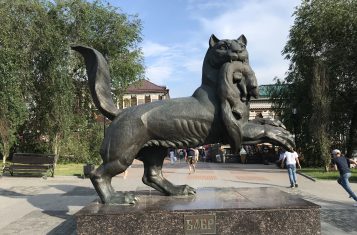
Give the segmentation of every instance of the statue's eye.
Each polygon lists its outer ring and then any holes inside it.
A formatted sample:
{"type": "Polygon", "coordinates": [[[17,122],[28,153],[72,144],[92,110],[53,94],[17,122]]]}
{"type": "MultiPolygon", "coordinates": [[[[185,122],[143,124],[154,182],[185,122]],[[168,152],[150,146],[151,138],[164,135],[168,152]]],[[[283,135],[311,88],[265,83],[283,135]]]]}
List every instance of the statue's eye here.
{"type": "Polygon", "coordinates": [[[223,44],[219,46],[219,49],[223,50],[227,50],[228,49],[228,45],[227,44],[223,44]]]}

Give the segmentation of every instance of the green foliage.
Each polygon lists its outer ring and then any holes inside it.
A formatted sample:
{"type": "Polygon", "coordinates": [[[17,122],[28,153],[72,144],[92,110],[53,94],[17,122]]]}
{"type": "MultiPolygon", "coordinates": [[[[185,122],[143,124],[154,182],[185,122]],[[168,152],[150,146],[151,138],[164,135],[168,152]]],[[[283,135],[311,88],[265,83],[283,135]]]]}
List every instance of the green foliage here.
{"type": "Polygon", "coordinates": [[[0,1],[0,14],[2,29],[0,32],[0,116],[0,137],[1,149],[4,156],[3,161],[5,162],[9,154],[11,147],[16,141],[16,133],[19,126],[23,124],[26,119],[28,114],[25,103],[29,77],[31,76],[30,69],[31,58],[27,53],[31,44],[30,39],[26,36],[33,34],[33,28],[27,25],[26,22],[29,18],[33,18],[31,14],[27,15],[26,12],[38,12],[38,6],[34,4],[30,6],[25,6],[22,1],[12,1],[11,4],[8,2],[0,1]]]}
{"type": "Polygon", "coordinates": [[[17,151],[36,152],[47,152],[56,153],[66,161],[66,156],[75,156],[77,162],[90,162],[99,163],[99,148],[102,137],[101,125],[93,121],[93,106],[87,86],[85,68],[81,57],[76,53],[70,50],[70,44],[82,44],[93,47],[102,52],[108,60],[111,69],[113,86],[119,95],[132,81],[142,78],[144,71],[141,49],[137,46],[141,39],[141,21],[135,16],[129,16],[123,13],[119,9],[99,1],[89,2],[82,0],[55,1],[45,0],[16,0],[10,1],[0,0],[0,15],[2,30],[0,30],[0,93],[0,149],[5,156],[18,139],[17,151]]]}
{"type": "Polygon", "coordinates": [[[55,170],[55,176],[79,176],[83,175],[83,164],[75,164],[71,163],[73,164],[57,164],[55,170]]]}
{"type": "Polygon", "coordinates": [[[100,146],[103,138],[103,126],[99,123],[92,123],[90,127],[81,126],[84,128],[78,129],[74,134],[67,138],[62,144],[61,152],[59,158],[59,163],[84,163],[101,164],[101,159],[99,153],[100,146]]]}
{"type": "MultiPolygon", "coordinates": [[[[300,170],[299,171],[313,178],[321,180],[337,180],[339,177],[339,172],[334,170],[332,171],[326,172],[325,169],[321,168],[303,168],[300,170]]],[[[352,176],[349,178],[350,182],[357,182],[357,169],[351,169],[352,176]]]]}
{"type": "Polygon", "coordinates": [[[357,36],[357,2],[348,0],[304,0],[294,13],[295,21],[290,31],[289,39],[282,53],[291,61],[288,76],[282,81],[276,82],[284,88],[272,91],[275,109],[282,114],[283,121],[291,128],[296,126],[298,147],[301,147],[307,160],[313,165],[326,165],[329,161],[330,146],[345,149],[345,140],[341,140],[339,136],[346,136],[350,129],[350,123],[353,116],[353,104],[356,99],[355,93],[357,89],[357,46],[356,42],[357,36]],[[293,116],[291,110],[297,108],[297,114],[293,116]]]}

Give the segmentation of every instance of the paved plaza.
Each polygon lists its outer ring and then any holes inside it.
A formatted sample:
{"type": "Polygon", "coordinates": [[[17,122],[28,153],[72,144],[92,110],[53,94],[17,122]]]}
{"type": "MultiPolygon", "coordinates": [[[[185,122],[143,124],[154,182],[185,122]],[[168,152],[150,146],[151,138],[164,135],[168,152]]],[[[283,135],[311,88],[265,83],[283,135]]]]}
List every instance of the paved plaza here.
{"type": "MultiPolygon", "coordinates": [[[[299,188],[290,189],[288,177],[286,170],[280,169],[273,165],[245,164],[198,163],[196,173],[188,174],[187,164],[178,162],[173,165],[165,161],[164,175],[175,184],[187,184],[196,188],[201,187],[233,187],[237,188],[256,187],[274,187],[291,194],[300,196],[305,199],[321,206],[321,217],[322,235],[357,234],[357,207],[353,207],[353,200],[349,199],[345,191],[334,181],[313,181],[300,175],[298,177],[299,188]]],[[[93,188],[89,179],[72,176],[58,176],[46,178],[1,176],[0,181],[0,234],[4,235],[11,234],[76,234],[76,228],[73,215],[84,206],[97,199],[97,195],[93,188]]],[[[119,191],[130,191],[153,190],[142,183],[143,166],[139,161],[131,166],[126,180],[121,175],[114,177],[112,183],[115,189],[119,191]]],[[[357,183],[351,183],[352,190],[357,191],[357,183]]]]}

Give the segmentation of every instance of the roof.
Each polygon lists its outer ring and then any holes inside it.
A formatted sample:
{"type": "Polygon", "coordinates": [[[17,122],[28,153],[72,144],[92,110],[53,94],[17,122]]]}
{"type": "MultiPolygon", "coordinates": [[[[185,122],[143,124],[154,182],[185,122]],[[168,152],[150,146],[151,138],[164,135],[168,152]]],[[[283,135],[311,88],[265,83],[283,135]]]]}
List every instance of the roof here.
{"type": "Polygon", "coordinates": [[[149,93],[168,93],[169,90],[165,88],[167,87],[165,86],[160,86],[153,83],[145,79],[140,80],[136,81],[130,85],[129,86],[126,91],[125,94],[130,94],[149,93]]]}
{"type": "Polygon", "coordinates": [[[271,87],[271,85],[260,85],[259,88],[259,97],[264,98],[268,98],[269,96],[269,87],[271,87]]]}
{"type": "Polygon", "coordinates": [[[266,85],[260,85],[258,89],[259,89],[259,98],[270,98],[270,93],[272,90],[273,89],[280,89],[284,87],[286,85],[278,84],[280,85],[274,84],[268,84],[266,85]]]}

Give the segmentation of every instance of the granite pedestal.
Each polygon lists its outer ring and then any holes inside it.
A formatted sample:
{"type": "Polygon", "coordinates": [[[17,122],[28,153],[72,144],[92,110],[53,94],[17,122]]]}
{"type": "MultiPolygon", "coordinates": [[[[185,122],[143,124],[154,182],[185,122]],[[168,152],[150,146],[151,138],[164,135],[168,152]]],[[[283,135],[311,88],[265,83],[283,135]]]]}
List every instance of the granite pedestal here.
{"type": "Polygon", "coordinates": [[[170,197],[164,196],[155,191],[148,191],[132,192],[140,199],[136,205],[105,205],[98,203],[93,203],[82,209],[76,214],[77,226],[77,234],[158,234],[254,234],[280,234],[284,235],[291,234],[297,235],[308,234],[321,234],[320,215],[320,206],[274,188],[198,188],[196,196],[186,197],[170,197]]]}

